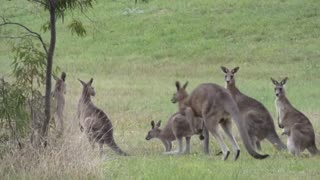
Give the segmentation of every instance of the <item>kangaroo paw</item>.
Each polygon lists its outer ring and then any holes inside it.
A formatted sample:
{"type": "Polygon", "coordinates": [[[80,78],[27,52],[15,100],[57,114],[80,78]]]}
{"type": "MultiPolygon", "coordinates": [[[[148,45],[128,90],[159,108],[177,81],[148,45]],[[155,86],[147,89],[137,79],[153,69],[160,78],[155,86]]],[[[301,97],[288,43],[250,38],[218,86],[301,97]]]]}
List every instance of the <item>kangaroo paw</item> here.
{"type": "Polygon", "coordinates": [[[204,140],[204,136],[201,134],[199,137],[200,140],[204,140]]]}
{"type": "Polygon", "coordinates": [[[240,150],[238,149],[236,152],[235,156],[234,157],[235,162],[238,158],[240,154],[240,150]]]}
{"type": "Polygon", "coordinates": [[[178,151],[171,151],[169,152],[163,152],[164,155],[175,155],[182,154],[182,152],[178,151]]]}
{"type": "Polygon", "coordinates": [[[223,159],[224,161],[227,160],[228,157],[230,153],[230,151],[226,151],[228,152],[225,154],[223,159]]]}

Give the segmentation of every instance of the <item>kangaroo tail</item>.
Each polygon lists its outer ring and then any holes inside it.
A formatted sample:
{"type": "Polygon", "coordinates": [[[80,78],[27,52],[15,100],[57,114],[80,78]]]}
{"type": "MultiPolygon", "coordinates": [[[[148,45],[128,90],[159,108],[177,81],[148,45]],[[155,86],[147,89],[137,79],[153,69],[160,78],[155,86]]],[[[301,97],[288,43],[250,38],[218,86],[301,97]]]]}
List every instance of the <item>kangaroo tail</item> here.
{"type": "Polygon", "coordinates": [[[308,148],[307,148],[310,153],[312,154],[310,155],[320,155],[320,151],[317,149],[316,145],[314,145],[312,146],[308,148]]]}
{"type": "Polygon", "coordinates": [[[125,152],[121,149],[120,148],[116,143],[112,137],[112,140],[107,143],[108,146],[118,154],[121,155],[126,156],[130,155],[129,154],[125,152]]]}
{"type": "Polygon", "coordinates": [[[274,145],[276,149],[280,151],[281,150],[286,150],[287,148],[285,144],[281,141],[279,137],[274,130],[273,132],[269,133],[270,134],[266,137],[269,142],[274,145]]]}
{"type": "Polygon", "coordinates": [[[249,136],[247,130],[241,117],[240,114],[239,110],[236,104],[232,98],[231,99],[231,96],[229,101],[225,101],[224,106],[226,110],[232,117],[239,131],[240,135],[242,138],[242,140],[247,151],[251,156],[257,159],[263,159],[269,156],[268,154],[262,155],[256,152],[253,148],[249,140],[249,136]]]}

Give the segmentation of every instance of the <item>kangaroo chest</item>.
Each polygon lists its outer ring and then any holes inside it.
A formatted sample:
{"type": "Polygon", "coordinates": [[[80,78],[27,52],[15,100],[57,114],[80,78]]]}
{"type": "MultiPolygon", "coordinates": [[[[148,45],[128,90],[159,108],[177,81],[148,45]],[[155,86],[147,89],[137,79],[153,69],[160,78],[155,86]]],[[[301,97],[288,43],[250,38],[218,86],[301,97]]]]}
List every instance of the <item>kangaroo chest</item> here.
{"type": "Polygon", "coordinates": [[[280,124],[283,122],[285,116],[286,110],[286,109],[282,102],[278,100],[277,99],[275,103],[276,105],[276,109],[278,117],[278,120],[280,124]]]}
{"type": "Polygon", "coordinates": [[[93,112],[92,108],[87,104],[80,103],[79,105],[78,103],[78,117],[80,121],[81,121],[90,116],[92,116],[93,112]]]}

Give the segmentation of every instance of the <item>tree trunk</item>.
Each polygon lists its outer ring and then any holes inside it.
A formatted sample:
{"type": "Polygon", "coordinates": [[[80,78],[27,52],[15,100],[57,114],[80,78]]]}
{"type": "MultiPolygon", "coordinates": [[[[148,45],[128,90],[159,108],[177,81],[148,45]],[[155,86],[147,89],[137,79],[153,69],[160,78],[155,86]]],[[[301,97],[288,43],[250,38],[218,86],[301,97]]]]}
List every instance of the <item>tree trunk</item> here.
{"type": "Polygon", "coordinates": [[[51,82],[52,68],[54,52],[55,48],[56,38],[56,21],[55,19],[56,15],[55,10],[56,0],[48,0],[49,9],[50,15],[50,28],[51,36],[49,48],[47,58],[46,75],[46,79],[45,98],[45,118],[42,127],[41,135],[44,139],[47,135],[48,127],[51,115],[50,113],[51,97],[51,82]]]}

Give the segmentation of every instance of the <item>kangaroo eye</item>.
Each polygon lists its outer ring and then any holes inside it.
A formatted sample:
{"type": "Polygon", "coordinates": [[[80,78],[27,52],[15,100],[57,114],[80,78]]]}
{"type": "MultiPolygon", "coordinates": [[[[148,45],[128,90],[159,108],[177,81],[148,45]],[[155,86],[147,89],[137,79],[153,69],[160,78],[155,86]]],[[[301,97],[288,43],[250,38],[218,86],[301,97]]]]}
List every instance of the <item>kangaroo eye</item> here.
{"type": "Polygon", "coordinates": [[[233,75],[229,76],[232,78],[233,78],[233,75]]]}

